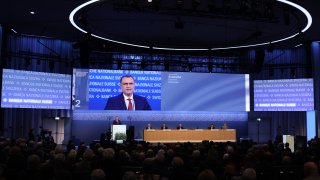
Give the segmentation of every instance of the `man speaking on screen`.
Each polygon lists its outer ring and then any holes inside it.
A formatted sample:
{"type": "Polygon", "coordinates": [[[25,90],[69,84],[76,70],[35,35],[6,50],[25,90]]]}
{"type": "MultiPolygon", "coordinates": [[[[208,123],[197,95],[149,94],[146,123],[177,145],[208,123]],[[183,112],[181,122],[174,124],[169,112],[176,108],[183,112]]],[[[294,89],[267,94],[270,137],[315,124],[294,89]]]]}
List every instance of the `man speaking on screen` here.
{"type": "Polygon", "coordinates": [[[130,75],[125,75],[120,78],[120,86],[122,90],[122,93],[114,97],[109,98],[105,107],[105,110],[151,110],[151,108],[146,98],[138,95],[134,94],[135,84],[134,77],[130,75]]]}

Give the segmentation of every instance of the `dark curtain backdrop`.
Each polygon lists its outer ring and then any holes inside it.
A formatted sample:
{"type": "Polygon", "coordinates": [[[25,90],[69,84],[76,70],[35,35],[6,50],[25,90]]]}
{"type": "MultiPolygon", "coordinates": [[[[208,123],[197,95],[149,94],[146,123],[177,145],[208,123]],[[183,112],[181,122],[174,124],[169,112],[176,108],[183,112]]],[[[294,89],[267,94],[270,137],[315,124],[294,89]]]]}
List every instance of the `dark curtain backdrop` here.
{"type": "MultiPolygon", "coordinates": [[[[34,71],[57,73],[66,74],[70,74],[72,69],[69,65],[73,58],[74,51],[72,48],[72,43],[60,40],[28,36],[11,35],[7,36],[3,36],[6,40],[7,44],[3,44],[6,48],[5,56],[2,55],[2,62],[5,66],[2,68],[12,69],[34,71]],[[50,63],[53,64],[50,69],[50,63]]],[[[5,137],[26,137],[30,128],[33,128],[35,135],[40,133],[39,127],[43,125],[43,119],[50,117],[70,117],[70,110],[56,110],[34,109],[14,109],[6,108],[2,110],[3,124],[2,132],[5,137]]]]}
{"type": "MultiPolygon", "coordinates": [[[[79,50],[72,49],[72,43],[60,40],[30,36],[8,35],[10,36],[1,36],[6,38],[6,44],[1,45],[6,47],[6,57],[2,51],[1,60],[2,64],[6,64],[4,68],[13,69],[71,74],[72,70],[72,64],[74,64],[74,60],[79,58],[79,50]],[[52,69],[52,62],[50,67],[50,61],[54,61],[52,69]],[[30,61],[30,65],[26,65],[28,61],[30,61]]],[[[309,76],[307,72],[311,70],[307,67],[302,67],[296,66],[293,68],[289,65],[300,64],[305,64],[307,59],[306,48],[303,46],[298,48],[287,50],[275,50],[271,53],[265,51],[264,65],[260,73],[255,73],[251,75],[251,83],[253,80],[268,79],[306,78],[309,76]]],[[[28,109],[2,109],[2,132],[4,136],[12,137],[27,136],[28,131],[31,127],[35,130],[35,134],[39,134],[39,126],[43,126],[43,118],[58,116],[63,117],[70,117],[72,120],[72,115],[71,111],[65,110],[50,110],[28,109]]],[[[287,134],[306,135],[305,112],[253,112],[253,108],[249,115],[249,121],[255,121],[255,117],[265,117],[270,120],[271,127],[270,134],[272,139],[276,135],[277,129],[280,125],[283,134],[287,134]]],[[[107,63],[92,64],[91,67],[99,68],[103,67],[116,68],[116,64],[110,64],[110,66],[103,66],[110,61],[110,55],[106,59],[107,63]]],[[[313,54],[313,61],[319,61],[319,42],[316,47],[311,46],[313,54]]],[[[127,64],[122,67],[128,69],[139,69],[140,67],[134,64],[127,64]]],[[[186,67],[170,67],[170,71],[185,71],[186,67]]],[[[252,60],[256,59],[254,51],[249,51],[247,59],[252,60]]],[[[147,67],[146,70],[163,70],[163,66],[155,66],[153,67],[147,67]]],[[[318,76],[316,82],[320,82],[318,76]]],[[[317,102],[320,96],[317,95],[317,102]]],[[[319,83],[315,85],[317,89],[319,83]]],[[[318,93],[320,91],[316,89],[318,93]]],[[[248,134],[252,134],[250,131],[248,134]]]]}
{"type": "MultiPolygon", "coordinates": [[[[275,137],[279,128],[281,134],[298,135],[306,135],[306,112],[253,112],[253,80],[280,79],[303,78],[312,78],[308,76],[308,71],[312,71],[308,65],[306,61],[306,46],[301,47],[289,50],[274,50],[273,53],[265,51],[265,55],[264,62],[262,69],[260,73],[255,73],[250,75],[251,87],[250,95],[251,97],[251,111],[249,114],[249,122],[257,121],[256,120],[259,116],[262,120],[266,120],[270,121],[269,125],[271,126],[270,139],[274,140],[275,137]]],[[[254,59],[255,52],[250,50],[249,55],[249,59],[254,59]]],[[[259,127],[262,129],[265,127],[259,127]]]]}

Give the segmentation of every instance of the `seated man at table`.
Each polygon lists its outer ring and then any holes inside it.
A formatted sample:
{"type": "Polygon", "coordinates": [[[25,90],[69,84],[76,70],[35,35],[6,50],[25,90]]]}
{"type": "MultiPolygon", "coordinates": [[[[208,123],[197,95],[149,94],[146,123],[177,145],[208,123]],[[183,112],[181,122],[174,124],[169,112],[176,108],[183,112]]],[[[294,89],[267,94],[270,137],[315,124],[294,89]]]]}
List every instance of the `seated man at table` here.
{"type": "Polygon", "coordinates": [[[225,121],[223,125],[221,128],[222,129],[228,129],[227,123],[225,121]]]}
{"type": "Polygon", "coordinates": [[[215,128],[214,124],[212,124],[207,128],[210,129],[215,129],[215,128]]]}
{"type": "Polygon", "coordinates": [[[152,129],[151,123],[148,123],[146,127],[147,131],[148,130],[152,129]]]}
{"type": "Polygon", "coordinates": [[[177,129],[181,129],[180,130],[185,128],[183,126],[180,122],[179,125],[178,124],[177,129]]]}
{"type": "Polygon", "coordinates": [[[168,125],[167,127],[166,123],[162,123],[164,124],[161,126],[161,129],[168,129],[168,125]]]}

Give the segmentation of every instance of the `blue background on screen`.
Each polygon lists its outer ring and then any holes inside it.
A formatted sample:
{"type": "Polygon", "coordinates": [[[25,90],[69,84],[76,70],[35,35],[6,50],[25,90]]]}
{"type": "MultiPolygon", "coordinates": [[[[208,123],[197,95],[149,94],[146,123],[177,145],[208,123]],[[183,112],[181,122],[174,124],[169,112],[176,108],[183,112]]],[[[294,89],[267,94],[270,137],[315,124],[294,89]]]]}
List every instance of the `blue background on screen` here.
{"type": "Polygon", "coordinates": [[[311,78],[307,79],[289,79],[267,80],[254,80],[254,111],[307,111],[314,110],[314,100],[313,79],[311,78]]]}
{"type": "Polygon", "coordinates": [[[30,71],[15,70],[9,69],[3,69],[2,88],[2,92],[1,107],[12,108],[28,108],[51,109],[70,109],[71,95],[71,75],[30,71]]]}
{"type": "Polygon", "coordinates": [[[179,72],[162,72],[162,110],[181,111],[218,111],[222,112],[229,111],[246,111],[246,103],[245,74],[225,74],[201,73],[179,72]]]}

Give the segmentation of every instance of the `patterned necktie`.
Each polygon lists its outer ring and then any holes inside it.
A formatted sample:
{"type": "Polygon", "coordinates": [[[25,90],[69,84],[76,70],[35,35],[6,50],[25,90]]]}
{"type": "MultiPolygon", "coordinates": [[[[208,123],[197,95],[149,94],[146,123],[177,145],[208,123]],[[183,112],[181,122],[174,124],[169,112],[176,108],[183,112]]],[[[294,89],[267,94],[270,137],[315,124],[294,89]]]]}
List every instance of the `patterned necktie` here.
{"type": "Polygon", "coordinates": [[[129,101],[128,108],[128,110],[133,110],[132,100],[131,102],[132,99],[128,98],[127,100],[129,101]]]}

